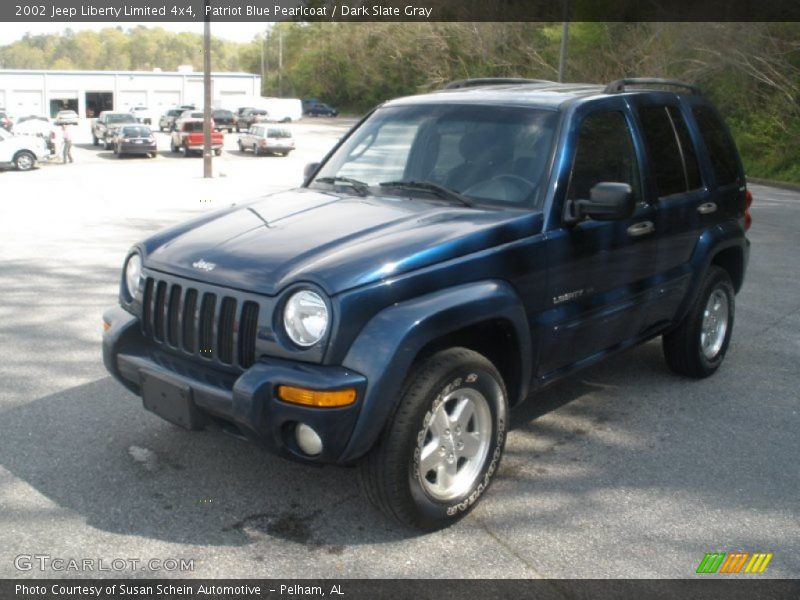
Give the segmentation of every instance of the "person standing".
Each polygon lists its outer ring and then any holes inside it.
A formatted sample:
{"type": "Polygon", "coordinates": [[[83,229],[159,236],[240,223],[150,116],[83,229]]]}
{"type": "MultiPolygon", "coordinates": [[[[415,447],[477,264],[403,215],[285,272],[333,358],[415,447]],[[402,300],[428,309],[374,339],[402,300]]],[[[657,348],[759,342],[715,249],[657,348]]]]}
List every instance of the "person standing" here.
{"type": "Polygon", "coordinates": [[[64,124],[62,125],[63,155],[63,163],[66,164],[68,160],[72,164],[74,161],[71,153],[72,145],[72,139],[70,130],[68,125],[64,124]]]}

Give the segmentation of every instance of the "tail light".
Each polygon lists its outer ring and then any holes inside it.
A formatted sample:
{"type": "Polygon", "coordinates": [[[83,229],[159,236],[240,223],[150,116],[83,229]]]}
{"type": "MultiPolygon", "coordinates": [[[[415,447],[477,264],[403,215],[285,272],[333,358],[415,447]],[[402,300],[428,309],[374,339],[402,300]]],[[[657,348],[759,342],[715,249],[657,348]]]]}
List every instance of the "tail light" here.
{"type": "Polygon", "coordinates": [[[745,197],[744,227],[745,231],[749,230],[752,224],[752,217],[750,212],[750,208],[752,204],[753,199],[752,194],[750,190],[746,190],[745,197]]]}

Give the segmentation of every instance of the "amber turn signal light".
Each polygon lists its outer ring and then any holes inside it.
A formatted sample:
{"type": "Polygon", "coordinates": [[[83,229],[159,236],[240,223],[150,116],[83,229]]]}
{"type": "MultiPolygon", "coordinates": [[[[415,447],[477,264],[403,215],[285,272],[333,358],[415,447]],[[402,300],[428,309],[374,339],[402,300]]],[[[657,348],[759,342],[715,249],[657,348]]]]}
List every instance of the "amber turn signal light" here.
{"type": "Polygon", "coordinates": [[[111,328],[111,323],[104,320],[103,323],[103,331],[106,332],[111,328]]]}
{"type": "Polygon", "coordinates": [[[290,386],[280,385],[277,389],[277,397],[284,402],[306,406],[322,408],[327,408],[347,406],[353,404],[356,399],[356,390],[352,388],[332,391],[320,391],[290,386]]]}

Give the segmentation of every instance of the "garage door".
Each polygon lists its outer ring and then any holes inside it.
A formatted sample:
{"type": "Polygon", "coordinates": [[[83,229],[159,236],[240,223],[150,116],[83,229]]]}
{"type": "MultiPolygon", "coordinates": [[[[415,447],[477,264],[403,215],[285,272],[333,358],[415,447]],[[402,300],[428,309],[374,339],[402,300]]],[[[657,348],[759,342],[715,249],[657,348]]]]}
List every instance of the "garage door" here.
{"type": "Polygon", "coordinates": [[[180,104],[180,90],[163,90],[153,92],[153,100],[151,108],[161,112],[165,111],[169,108],[180,104]]]}
{"type": "Polygon", "coordinates": [[[18,116],[31,115],[44,115],[42,91],[28,91],[14,90],[11,95],[10,106],[7,107],[9,111],[18,116]]]}
{"type": "Polygon", "coordinates": [[[184,102],[193,104],[199,108],[203,106],[204,93],[203,78],[191,78],[186,80],[184,102]]]}
{"type": "Polygon", "coordinates": [[[118,101],[116,104],[115,109],[121,111],[127,111],[136,106],[147,106],[147,92],[142,90],[125,90],[118,93],[118,101]]]}

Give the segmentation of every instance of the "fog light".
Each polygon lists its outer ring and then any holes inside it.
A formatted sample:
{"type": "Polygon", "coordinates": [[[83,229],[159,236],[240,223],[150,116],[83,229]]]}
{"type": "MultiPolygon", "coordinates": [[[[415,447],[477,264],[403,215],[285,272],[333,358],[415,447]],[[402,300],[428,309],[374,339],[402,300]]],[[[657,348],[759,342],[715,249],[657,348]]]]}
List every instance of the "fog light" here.
{"type": "Polygon", "coordinates": [[[321,438],[313,428],[303,423],[299,423],[296,427],[295,432],[296,441],[300,449],[306,454],[310,456],[316,456],[320,454],[323,446],[321,438]]]}

